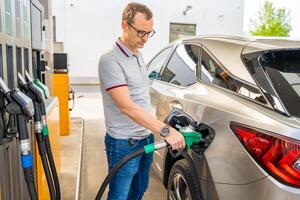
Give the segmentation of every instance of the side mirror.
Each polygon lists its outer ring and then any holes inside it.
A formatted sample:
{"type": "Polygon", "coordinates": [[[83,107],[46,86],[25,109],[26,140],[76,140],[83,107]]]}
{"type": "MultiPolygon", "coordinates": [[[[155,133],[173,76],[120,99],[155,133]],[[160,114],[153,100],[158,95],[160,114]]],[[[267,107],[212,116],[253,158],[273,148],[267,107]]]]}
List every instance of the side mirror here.
{"type": "Polygon", "coordinates": [[[160,80],[159,73],[155,71],[153,71],[149,74],[149,78],[152,80],[160,80]]]}

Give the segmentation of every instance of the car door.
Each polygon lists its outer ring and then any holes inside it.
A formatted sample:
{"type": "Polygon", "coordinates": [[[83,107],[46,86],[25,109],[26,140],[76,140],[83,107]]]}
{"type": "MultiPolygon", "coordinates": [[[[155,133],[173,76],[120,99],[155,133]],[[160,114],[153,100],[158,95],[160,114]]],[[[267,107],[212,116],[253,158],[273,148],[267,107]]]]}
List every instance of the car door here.
{"type": "MultiPolygon", "coordinates": [[[[193,95],[195,88],[195,83],[197,82],[196,75],[196,69],[198,65],[198,59],[200,50],[200,46],[196,44],[187,43],[183,43],[176,46],[176,47],[166,64],[160,71],[158,75],[155,75],[158,78],[151,80],[151,88],[150,90],[151,100],[155,106],[155,112],[158,119],[162,121],[166,118],[172,109],[177,108],[184,110],[186,110],[190,97],[193,95]]],[[[164,150],[159,151],[155,152],[154,159],[155,166],[157,167],[158,172],[162,177],[162,168],[163,164],[164,150]]],[[[163,138],[157,134],[155,136],[155,140],[162,140],[163,138]]],[[[152,74],[154,77],[154,72],[152,74]]],[[[149,75],[151,75],[150,71],[149,75]]]]}

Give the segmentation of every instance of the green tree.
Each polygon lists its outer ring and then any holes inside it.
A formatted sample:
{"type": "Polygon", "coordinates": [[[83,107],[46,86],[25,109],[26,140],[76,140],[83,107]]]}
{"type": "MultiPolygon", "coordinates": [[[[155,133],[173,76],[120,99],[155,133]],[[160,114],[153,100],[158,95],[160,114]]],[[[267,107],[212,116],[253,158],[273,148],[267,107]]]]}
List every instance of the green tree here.
{"type": "Polygon", "coordinates": [[[258,14],[258,18],[255,20],[251,20],[253,28],[250,32],[252,35],[259,36],[289,36],[289,32],[291,31],[290,18],[290,11],[286,11],[286,9],[284,8],[275,8],[272,2],[266,0],[263,5],[262,9],[258,14]]]}

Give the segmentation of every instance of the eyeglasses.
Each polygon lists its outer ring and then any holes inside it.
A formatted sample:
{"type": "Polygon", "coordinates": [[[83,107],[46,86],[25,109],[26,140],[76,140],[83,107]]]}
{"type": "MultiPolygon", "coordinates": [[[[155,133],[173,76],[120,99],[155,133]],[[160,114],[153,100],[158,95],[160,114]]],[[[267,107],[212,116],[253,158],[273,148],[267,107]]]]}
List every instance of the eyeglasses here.
{"type": "Polygon", "coordinates": [[[131,27],[137,32],[137,36],[140,38],[142,38],[147,35],[148,38],[152,37],[156,32],[153,30],[149,32],[144,31],[142,30],[138,30],[133,26],[129,23],[126,23],[131,27]]]}

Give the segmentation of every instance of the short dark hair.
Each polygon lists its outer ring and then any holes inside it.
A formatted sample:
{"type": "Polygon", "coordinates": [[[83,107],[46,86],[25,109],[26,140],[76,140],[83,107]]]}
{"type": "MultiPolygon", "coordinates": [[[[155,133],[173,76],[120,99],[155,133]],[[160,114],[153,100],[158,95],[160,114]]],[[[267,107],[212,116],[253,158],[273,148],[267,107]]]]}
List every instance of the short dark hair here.
{"type": "Polygon", "coordinates": [[[122,20],[126,21],[127,23],[132,24],[134,23],[134,18],[136,14],[137,13],[139,12],[144,14],[147,20],[151,19],[153,16],[152,12],[151,11],[148,7],[143,4],[138,3],[134,2],[130,3],[125,7],[125,8],[122,14],[122,20]]]}

